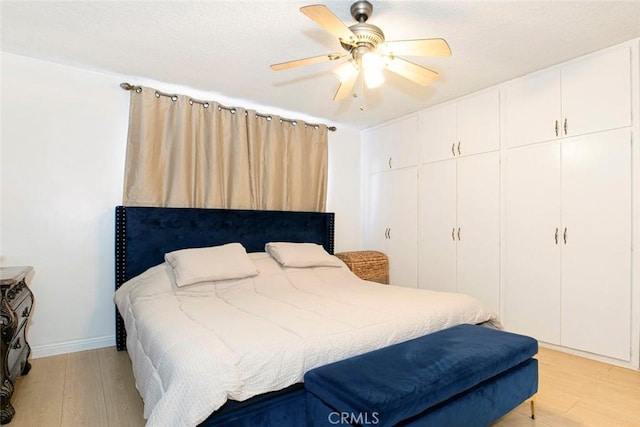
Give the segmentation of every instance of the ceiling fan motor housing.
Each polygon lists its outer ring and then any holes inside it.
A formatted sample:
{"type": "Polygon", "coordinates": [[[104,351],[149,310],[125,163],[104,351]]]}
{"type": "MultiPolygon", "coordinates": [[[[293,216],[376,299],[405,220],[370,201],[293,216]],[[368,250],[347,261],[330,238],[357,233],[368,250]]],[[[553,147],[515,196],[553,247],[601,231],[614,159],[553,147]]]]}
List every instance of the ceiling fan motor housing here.
{"type": "Polygon", "coordinates": [[[363,23],[358,23],[351,26],[349,28],[357,38],[354,45],[344,43],[340,43],[344,49],[350,52],[353,50],[361,50],[371,51],[375,50],[381,44],[386,40],[384,34],[380,28],[376,26],[362,22],[363,23]]]}
{"type": "Polygon", "coordinates": [[[350,53],[355,61],[359,64],[359,60],[365,53],[375,51],[380,44],[384,43],[385,39],[384,33],[379,27],[366,23],[373,11],[373,5],[369,2],[365,0],[361,0],[352,4],[350,10],[352,17],[358,22],[348,28],[356,37],[355,42],[347,43],[341,42],[342,47],[350,53]]]}
{"type": "Polygon", "coordinates": [[[351,5],[350,12],[352,16],[356,21],[361,23],[367,21],[372,14],[373,9],[373,5],[369,2],[365,0],[355,2],[351,5]]]}

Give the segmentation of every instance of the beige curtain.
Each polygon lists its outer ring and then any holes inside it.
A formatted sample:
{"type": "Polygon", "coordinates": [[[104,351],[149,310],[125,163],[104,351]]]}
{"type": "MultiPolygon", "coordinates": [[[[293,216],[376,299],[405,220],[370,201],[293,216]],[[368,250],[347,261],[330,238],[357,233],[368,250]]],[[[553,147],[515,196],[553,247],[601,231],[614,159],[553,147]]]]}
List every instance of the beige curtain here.
{"type": "Polygon", "coordinates": [[[267,119],[253,112],[249,112],[247,119],[249,146],[249,155],[252,198],[261,209],[282,210],[325,211],[326,201],[327,165],[328,154],[327,131],[326,126],[314,126],[299,122],[282,121],[278,116],[271,116],[267,119]]]}
{"type": "Polygon", "coordinates": [[[169,96],[145,87],[132,90],[124,181],[123,204],[129,206],[193,207],[317,211],[325,211],[328,154],[327,129],[325,125],[309,125],[300,121],[294,122],[238,108],[229,109],[214,102],[205,103],[180,95],[169,96]]]}

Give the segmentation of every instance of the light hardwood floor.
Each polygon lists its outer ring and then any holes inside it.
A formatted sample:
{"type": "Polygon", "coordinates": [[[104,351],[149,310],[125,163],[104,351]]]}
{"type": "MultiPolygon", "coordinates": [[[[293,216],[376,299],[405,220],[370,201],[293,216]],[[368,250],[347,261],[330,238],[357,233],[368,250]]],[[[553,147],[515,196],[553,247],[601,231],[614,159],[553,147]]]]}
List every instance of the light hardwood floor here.
{"type": "MultiPolygon", "coordinates": [[[[126,352],[118,352],[113,347],[32,360],[32,370],[27,376],[18,378],[15,395],[12,399],[16,412],[10,427],[98,426],[123,427],[144,426],[142,402],[135,388],[130,362],[126,352]]],[[[525,403],[495,423],[493,427],[518,426],[616,426],[640,426],[640,372],[610,365],[547,349],[541,348],[538,355],[540,379],[539,391],[536,397],[536,420],[529,419],[529,402],[525,403]]]]}

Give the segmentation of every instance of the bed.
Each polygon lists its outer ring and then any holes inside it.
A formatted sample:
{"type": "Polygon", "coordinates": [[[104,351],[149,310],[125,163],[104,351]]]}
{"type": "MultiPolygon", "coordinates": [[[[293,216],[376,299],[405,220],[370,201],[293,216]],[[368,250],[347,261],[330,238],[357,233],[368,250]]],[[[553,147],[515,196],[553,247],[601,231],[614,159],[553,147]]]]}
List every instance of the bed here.
{"type": "Polygon", "coordinates": [[[335,258],[339,265],[323,265],[300,268],[283,266],[264,250],[268,242],[314,243],[333,253],[334,215],[326,213],[170,208],[116,207],[116,290],[116,336],[118,349],[128,348],[138,389],[145,402],[145,417],[150,425],[286,425],[297,426],[306,424],[305,391],[301,383],[304,373],[316,367],[462,323],[488,323],[499,325],[496,317],[473,298],[467,296],[380,285],[360,280],[335,258]],[[211,247],[240,242],[260,274],[254,276],[178,287],[164,254],[183,249],[211,247]]]}

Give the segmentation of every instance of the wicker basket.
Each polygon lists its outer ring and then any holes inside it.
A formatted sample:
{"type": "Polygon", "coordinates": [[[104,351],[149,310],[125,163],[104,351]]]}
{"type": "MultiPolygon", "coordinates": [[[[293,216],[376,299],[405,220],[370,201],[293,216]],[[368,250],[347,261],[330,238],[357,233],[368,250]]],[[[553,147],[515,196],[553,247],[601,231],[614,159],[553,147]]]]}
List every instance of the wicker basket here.
{"type": "Polygon", "coordinates": [[[384,253],[376,251],[353,251],[336,253],[335,256],[339,258],[349,267],[351,271],[363,280],[373,281],[384,284],[389,284],[389,267],[388,258],[384,253]]]}

